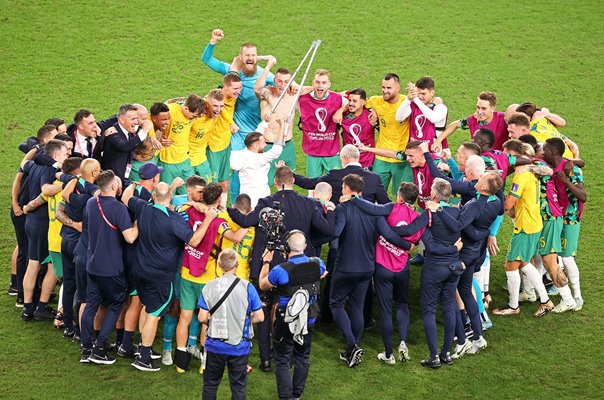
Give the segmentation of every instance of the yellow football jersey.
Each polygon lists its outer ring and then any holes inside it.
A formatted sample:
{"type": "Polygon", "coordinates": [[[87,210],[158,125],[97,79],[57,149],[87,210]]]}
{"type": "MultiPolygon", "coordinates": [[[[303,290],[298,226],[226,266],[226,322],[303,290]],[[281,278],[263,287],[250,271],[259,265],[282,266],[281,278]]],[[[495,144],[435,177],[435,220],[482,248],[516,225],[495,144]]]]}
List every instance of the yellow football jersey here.
{"type": "Polygon", "coordinates": [[[528,170],[514,174],[511,188],[509,194],[519,199],[514,206],[515,211],[514,234],[523,231],[528,234],[536,233],[542,231],[543,225],[540,210],[540,184],[538,178],[528,170]]]}
{"type": "MultiPolygon", "coordinates": [[[[49,251],[56,252],[61,252],[61,245],[62,239],[60,235],[62,223],[56,219],[56,212],[59,202],[62,202],[62,196],[61,192],[59,192],[51,197],[42,196],[48,203],[49,224],[48,235],[48,239],[49,251]]],[[[53,184],[62,183],[58,180],[55,180],[53,184]]]]}
{"type": "MultiPolygon", "coordinates": [[[[385,101],[382,96],[372,96],[367,101],[365,107],[374,109],[378,115],[379,123],[379,134],[375,148],[382,148],[397,151],[401,151],[405,149],[409,140],[409,124],[408,119],[401,123],[395,120],[396,113],[400,105],[406,97],[401,95],[397,103],[391,104],[385,101]]],[[[376,156],[377,159],[388,162],[401,162],[387,157],[376,156]]]]}
{"type": "Polygon", "coordinates": [[[211,152],[218,152],[224,150],[230,145],[231,139],[231,131],[230,127],[233,122],[236,99],[234,98],[224,98],[224,107],[220,114],[217,118],[212,130],[208,138],[208,145],[211,152]]]}
{"type": "MultiPolygon", "coordinates": [[[[237,275],[241,278],[249,281],[250,277],[250,262],[252,251],[252,247],[255,236],[255,227],[249,227],[243,239],[239,242],[235,243],[225,238],[222,241],[222,249],[231,248],[237,253],[239,262],[238,263],[237,275]]],[[[225,219],[229,227],[233,231],[237,231],[241,227],[234,222],[232,220],[227,212],[222,212],[218,217],[225,219]]]]}
{"type": "Polygon", "coordinates": [[[186,161],[188,157],[189,145],[189,135],[193,121],[186,118],[182,112],[180,104],[174,103],[168,105],[170,112],[170,122],[164,133],[164,137],[173,141],[169,147],[162,147],[160,154],[160,161],[170,164],[177,164],[186,161]]]}
{"type": "MultiPolygon", "coordinates": [[[[538,142],[545,143],[547,139],[555,137],[559,138],[563,140],[568,139],[558,131],[555,125],[545,118],[539,118],[531,121],[531,129],[530,134],[536,138],[538,142]]],[[[563,153],[563,157],[568,159],[572,159],[575,157],[566,144],[565,145],[565,152],[563,153]]]]}
{"type": "Polygon", "coordinates": [[[189,138],[189,156],[192,166],[196,166],[201,164],[207,160],[206,153],[206,149],[208,145],[208,137],[214,126],[216,121],[216,118],[210,118],[205,115],[195,119],[191,127],[189,138]]]}

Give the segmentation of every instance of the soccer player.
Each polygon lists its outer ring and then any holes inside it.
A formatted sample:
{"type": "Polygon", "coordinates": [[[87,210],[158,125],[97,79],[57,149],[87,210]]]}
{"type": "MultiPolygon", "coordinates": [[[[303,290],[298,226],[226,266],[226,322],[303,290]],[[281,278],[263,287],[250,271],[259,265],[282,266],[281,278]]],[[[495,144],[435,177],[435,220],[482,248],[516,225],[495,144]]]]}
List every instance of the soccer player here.
{"type": "MultiPolygon", "coordinates": [[[[581,295],[579,271],[575,259],[577,248],[583,206],[587,199],[587,194],[583,185],[583,178],[581,169],[574,165],[569,177],[563,170],[566,161],[562,156],[564,152],[564,142],[558,138],[551,138],[546,140],[544,148],[544,160],[554,167],[553,181],[556,188],[559,203],[563,212],[563,223],[561,235],[561,249],[558,253],[565,267],[569,282],[572,289],[575,303],[574,310],[579,311],[583,305],[583,299],[581,295]]],[[[563,309],[560,303],[556,308],[563,309]]],[[[561,296],[564,292],[559,289],[561,296]]],[[[554,312],[558,311],[555,307],[554,312]]]]}
{"type": "Polygon", "coordinates": [[[246,149],[232,152],[230,159],[231,168],[239,173],[240,185],[241,192],[250,196],[252,203],[252,207],[255,207],[259,199],[270,195],[270,189],[268,183],[268,175],[270,166],[280,155],[284,147],[284,142],[285,122],[283,117],[278,117],[277,122],[279,124],[280,130],[273,147],[269,150],[265,152],[266,144],[264,136],[256,131],[251,133],[245,138],[246,149]]]}
{"type": "MultiPolygon", "coordinates": [[[[42,262],[48,257],[48,228],[49,220],[48,211],[43,208],[37,208],[28,215],[25,222],[25,227],[28,243],[28,266],[23,280],[24,298],[24,306],[21,316],[22,320],[29,321],[33,319],[53,321],[56,314],[47,304],[56,282],[56,277],[52,269],[48,269],[43,281],[38,304],[34,313],[34,293],[42,262]]],[[[50,140],[44,147],[44,153],[39,154],[33,161],[24,160],[22,164],[22,171],[28,176],[25,190],[29,197],[24,204],[36,198],[41,194],[45,196],[53,196],[61,190],[61,184],[53,184],[57,170],[68,157],[68,149],[64,142],[56,140],[50,140]]]]}
{"type": "Polygon", "coordinates": [[[133,243],[138,236],[138,227],[132,224],[127,208],[115,198],[121,188],[121,179],[109,170],[98,173],[97,182],[100,192],[99,197],[90,198],[86,204],[86,212],[89,227],[88,258],[86,268],[88,282],[86,294],[86,306],[82,315],[81,332],[81,354],[80,363],[90,362],[97,364],[113,364],[116,359],[107,353],[107,340],[115,325],[126,297],[126,282],[123,257],[123,241],[133,243]],[[93,349],[93,326],[95,317],[101,303],[105,304],[106,310],[100,331],[96,336],[93,349]]]}
{"type": "MultiPolygon", "coordinates": [[[[275,73],[274,80],[275,86],[266,86],[266,79],[270,70],[277,61],[273,57],[269,57],[266,68],[262,72],[256,82],[254,89],[260,101],[262,119],[268,123],[262,132],[262,122],[256,130],[264,135],[267,146],[266,151],[271,149],[279,133],[279,126],[276,119],[280,116],[287,118],[294,101],[295,96],[289,93],[283,93],[290,81],[292,76],[291,72],[286,68],[279,68],[275,73]],[[277,99],[283,94],[284,96],[272,115],[269,114],[277,99]]],[[[295,171],[296,165],[295,147],[292,140],[293,136],[293,114],[284,138],[285,143],[284,148],[280,156],[271,164],[268,177],[268,182],[273,182],[276,168],[276,163],[283,160],[288,167],[295,171]]]]}
{"type": "Polygon", "coordinates": [[[217,214],[216,210],[211,208],[206,211],[206,218],[194,233],[181,216],[169,209],[171,196],[168,185],[160,181],[153,194],[153,203],[133,197],[134,185],[130,185],[123,193],[122,200],[135,214],[139,229],[139,235],[137,249],[137,258],[138,262],[134,270],[136,281],[136,288],[141,301],[144,306],[144,310],[140,327],[142,344],[139,348],[140,354],[135,360],[132,366],[142,371],[158,371],[159,367],[154,366],[151,357],[151,347],[154,340],[159,320],[168,312],[173,295],[173,279],[178,267],[179,254],[184,244],[188,243],[191,247],[196,247],[204,236],[210,223],[217,214]]]}
{"type": "MultiPolygon", "coordinates": [[[[210,41],[204,50],[201,57],[202,62],[215,72],[225,75],[232,71],[238,73],[241,79],[242,87],[240,94],[237,99],[234,115],[235,126],[232,127],[231,150],[240,150],[244,148],[244,140],[249,133],[253,132],[261,121],[260,114],[260,103],[254,91],[255,84],[263,69],[256,64],[259,58],[255,44],[245,42],[240,48],[240,52],[231,65],[216,59],[213,55],[216,44],[224,38],[224,32],[220,29],[213,29],[210,41]]],[[[237,175],[233,174],[231,185],[231,198],[235,198],[239,193],[239,183],[237,175]]],[[[274,75],[269,73],[266,80],[267,84],[274,85],[274,75]]]]}
{"type": "MultiPolygon", "coordinates": [[[[434,80],[429,76],[424,76],[417,81],[415,85],[408,85],[408,95],[398,108],[396,116],[397,121],[401,122],[409,118],[409,140],[412,141],[418,140],[427,142],[430,148],[445,127],[448,111],[447,107],[442,103],[435,104],[434,100],[435,89],[434,80]]],[[[445,138],[441,143],[443,148],[449,148],[445,138]]]]}
{"type": "Polygon", "coordinates": [[[218,264],[223,273],[221,277],[209,282],[204,288],[198,304],[200,310],[198,316],[200,322],[208,325],[207,352],[206,368],[203,375],[203,399],[215,399],[224,371],[225,366],[228,366],[231,394],[233,399],[246,399],[247,367],[251,345],[252,329],[250,324],[263,322],[264,314],[258,293],[252,284],[236,276],[238,265],[236,253],[230,249],[224,249],[218,257],[218,264]]]}
{"type": "Polygon", "coordinates": [[[566,126],[566,121],[556,114],[550,113],[548,109],[544,108],[538,109],[534,103],[527,102],[520,105],[516,110],[517,112],[526,114],[530,119],[531,128],[530,130],[530,134],[536,137],[539,142],[544,143],[548,138],[555,137],[561,138],[564,142],[566,146],[565,151],[563,156],[568,159],[577,158],[579,157],[579,153],[578,146],[570,139],[559,132],[557,128],[566,126]]]}
{"type": "Polygon", "coordinates": [[[213,128],[210,132],[208,139],[207,157],[214,177],[213,179],[218,181],[223,189],[223,194],[221,198],[221,206],[226,207],[229,189],[229,183],[231,172],[229,165],[229,160],[231,152],[231,142],[234,133],[238,132],[239,128],[234,122],[234,117],[236,102],[242,90],[242,78],[235,72],[231,72],[224,76],[222,92],[224,96],[224,107],[217,118],[213,128]]]}
{"type": "MultiPolygon", "coordinates": [[[[223,235],[221,248],[225,249],[229,248],[234,250],[237,254],[239,262],[236,274],[243,279],[250,281],[250,260],[252,253],[252,248],[255,236],[255,227],[243,228],[236,224],[231,218],[227,211],[223,211],[217,217],[224,219],[232,232],[237,232],[241,229],[245,231],[243,238],[238,242],[234,242],[223,235]]],[[[233,204],[233,208],[237,209],[241,214],[246,215],[250,213],[252,209],[250,197],[246,194],[240,194],[235,200],[233,204]]]]}
{"type": "Polygon", "coordinates": [[[346,99],[341,95],[329,90],[331,84],[329,71],[322,69],[317,69],[314,74],[312,92],[300,96],[298,102],[302,131],[302,148],[307,157],[307,176],[311,178],[322,176],[330,170],[341,167],[338,153],[340,149],[340,142],[337,130],[337,124],[333,121],[333,116],[339,108],[346,104],[346,99]]]}
{"type": "Polygon", "coordinates": [[[224,107],[224,93],[219,89],[212,89],[206,96],[205,101],[206,107],[205,114],[194,120],[189,137],[189,156],[191,163],[193,174],[201,176],[207,183],[212,182],[212,171],[207,157],[208,139],[212,132],[217,119],[224,107]]]}
{"type": "Polygon", "coordinates": [[[455,121],[447,126],[447,128],[437,138],[431,148],[431,150],[438,153],[442,148],[442,143],[447,137],[458,129],[466,130],[470,129],[470,136],[473,137],[475,131],[481,128],[486,128],[491,130],[495,135],[495,141],[493,148],[500,151],[503,149],[503,144],[508,138],[508,130],[504,113],[496,110],[496,93],[485,91],[479,94],[477,98],[476,108],[476,112],[464,119],[455,121]]]}
{"type": "MultiPolygon", "coordinates": [[[[382,148],[396,152],[404,150],[409,140],[409,121],[397,122],[396,117],[397,110],[406,97],[400,95],[400,81],[398,75],[391,73],[387,73],[381,83],[382,96],[371,96],[367,101],[365,107],[372,110],[370,116],[377,118],[379,129],[379,134],[375,148],[382,148]]],[[[380,176],[383,187],[387,190],[392,182],[391,193],[395,195],[401,182],[413,182],[412,169],[406,161],[377,154],[374,163],[372,170],[380,176]]]]}
{"type": "MultiPolygon", "coordinates": [[[[344,145],[350,144],[357,145],[362,144],[369,147],[375,147],[374,127],[369,120],[369,112],[365,107],[367,99],[366,93],[363,89],[355,88],[350,91],[348,95],[348,111],[344,114],[341,122],[343,142],[344,145]]],[[[360,164],[364,169],[373,165],[375,157],[374,153],[365,152],[360,153],[360,164]]]]}
{"type": "Polygon", "coordinates": [[[536,268],[531,264],[531,259],[538,251],[540,233],[543,227],[543,223],[540,212],[540,203],[539,199],[540,193],[539,181],[528,165],[516,166],[511,189],[505,200],[505,208],[507,213],[514,218],[514,228],[509,249],[507,254],[505,267],[509,291],[509,303],[494,310],[493,315],[515,315],[520,313],[518,302],[521,278],[519,270],[522,269],[526,277],[533,285],[540,296],[541,304],[534,315],[540,317],[553,310],[554,306],[548,296],[540,275],[536,268]]]}
{"type": "Polygon", "coordinates": [[[507,121],[508,127],[508,135],[510,139],[518,139],[522,136],[530,134],[530,121],[527,115],[523,113],[514,113],[509,117],[507,121]]]}
{"type": "MultiPolygon", "coordinates": [[[[170,122],[163,133],[161,141],[163,146],[160,152],[158,165],[161,165],[164,169],[161,178],[162,182],[172,182],[176,177],[180,177],[184,180],[193,174],[190,161],[188,154],[189,148],[189,140],[190,130],[194,119],[199,117],[205,112],[205,103],[198,95],[191,95],[186,98],[183,104],[167,101],[170,114],[170,122]]],[[[185,192],[183,188],[178,188],[178,194],[184,194],[185,192]]]]}

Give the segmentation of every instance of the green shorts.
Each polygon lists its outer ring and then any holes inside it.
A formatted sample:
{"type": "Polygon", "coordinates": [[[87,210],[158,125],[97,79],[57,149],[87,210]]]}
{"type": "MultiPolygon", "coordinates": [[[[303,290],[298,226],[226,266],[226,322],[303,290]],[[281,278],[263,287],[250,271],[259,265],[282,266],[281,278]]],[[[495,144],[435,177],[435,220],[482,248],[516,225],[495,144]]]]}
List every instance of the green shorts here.
{"type": "Polygon", "coordinates": [[[537,255],[541,232],[531,233],[533,234],[526,234],[524,231],[513,233],[506,258],[507,261],[517,261],[530,262],[533,256],[537,255]]]}
{"type": "Polygon", "coordinates": [[[540,235],[538,253],[540,255],[547,255],[561,252],[561,237],[563,226],[563,221],[562,217],[555,218],[557,219],[543,221],[543,228],[540,235]]]}
{"type": "Polygon", "coordinates": [[[147,163],[152,163],[157,165],[159,158],[158,156],[155,156],[149,160],[144,162],[136,160],[132,160],[131,164],[132,168],[130,173],[129,178],[130,181],[139,182],[140,180],[139,170],[141,166],[147,163]]]}
{"type": "Polygon", "coordinates": [[[561,251],[558,252],[558,255],[562,257],[572,257],[576,256],[578,245],[579,235],[581,223],[579,222],[572,224],[568,224],[564,222],[561,235],[561,251]]]}
{"type": "Polygon", "coordinates": [[[180,282],[180,308],[184,310],[194,310],[197,306],[200,296],[201,298],[202,290],[205,284],[197,283],[188,280],[181,277],[180,282]]]}
{"type": "Polygon", "coordinates": [[[387,162],[376,158],[373,164],[372,171],[379,175],[383,186],[387,191],[391,181],[392,182],[391,191],[392,195],[396,195],[402,182],[414,182],[412,170],[407,161],[397,162],[387,162]]]}
{"type": "Polygon", "coordinates": [[[230,166],[230,161],[231,147],[229,146],[222,151],[214,152],[208,148],[206,151],[206,155],[211,169],[212,175],[219,182],[228,181],[230,176],[231,171],[230,166]]]}
{"type": "MultiPolygon", "coordinates": [[[[286,142],[282,152],[280,156],[270,164],[270,168],[268,176],[268,181],[269,187],[272,186],[276,169],[276,165],[278,161],[283,160],[287,166],[293,170],[295,170],[296,166],[296,160],[295,147],[292,139],[286,142]]],[[[264,150],[266,152],[270,150],[273,146],[272,142],[271,144],[267,144],[264,150]]]]}
{"type": "Polygon", "coordinates": [[[60,252],[49,251],[49,255],[55,275],[59,278],[63,276],[62,257],[60,252]]]}
{"type": "MultiPolygon", "coordinates": [[[[164,169],[160,177],[162,182],[166,182],[169,186],[177,176],[185,180],[193,174],[193,170],[190,163],[189,159],[177,164],[171,164],[160,161],[156,164],[164,168],[164,169]]],[[[176,189],[175,194],[179,195],[186,194],[186,185],[183,185],[176,189]]]]}
{"type": "Polygon", "coordinates": [[[306,173],[307,177],[312,178],[319,177],[325,175],[329,171],[333,169],[341,169],[341,164],[339,156],[340,155],[336,155],[327,157],[318,157],[307,155],[306,168],[306,173]]]}
{"type": "Polygon", "coordinates": [[[212,173],[209,162],[207,160],[202,163],[198,165],[194,166],[192,166],[194,176],[195,175],[197,175],[203,178],[206,182],[207,183],[211,183],[212,181],[212,173]]]}

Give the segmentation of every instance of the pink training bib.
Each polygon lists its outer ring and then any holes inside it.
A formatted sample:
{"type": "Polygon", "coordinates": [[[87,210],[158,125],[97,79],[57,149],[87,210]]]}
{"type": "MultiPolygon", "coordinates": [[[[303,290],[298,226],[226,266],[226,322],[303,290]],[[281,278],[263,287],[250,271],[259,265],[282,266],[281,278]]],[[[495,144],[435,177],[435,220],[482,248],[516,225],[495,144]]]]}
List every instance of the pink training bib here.
{"type": "Polygon", "coordinates": [[[299,104],[303,135],[302,142],[302,147],[305,154],[317,157],[329,157],[338,154],[340,147],[339,137],[337,133],[337,125],[332,119],[333,115],[342,105],[342,96],[333,92],[329,92],[327,98],[322,100],[318,100],[312,97],[311,93],[304,95],[299,98],[299,104]]]}

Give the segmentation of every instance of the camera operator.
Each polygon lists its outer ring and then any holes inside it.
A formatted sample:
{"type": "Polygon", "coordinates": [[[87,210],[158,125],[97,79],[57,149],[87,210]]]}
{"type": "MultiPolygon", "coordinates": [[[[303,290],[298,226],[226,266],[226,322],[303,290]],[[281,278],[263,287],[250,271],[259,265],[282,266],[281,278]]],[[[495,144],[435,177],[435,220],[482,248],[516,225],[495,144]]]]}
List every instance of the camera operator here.
{"type": "MultiPolygon", "coordinates": [[[[282,233],[296,229],[301,231],[309,238],[311,227],[327,235],[333,235],[335,220],[334,206],[331,202],[326,205],[328,211],[325,216],[318,201],[299,194],[293,190],[294,179],[292,170],[287,166],[278,167],[275,173],[274,183],[278,190],[275,194],[260,199],[256,207],[251,213],[244,215],[235,209],[229,207],[228,212],[234,222],[240,226],[245,228],[259,225],[261,211],[266,208],[272,208],[274,202],[278,202],[284,214],[282,233]]],[[[267,233],[261,229],[257,229],[252,253],[250,278],[253,282],[257,282],[261,268],[262,256],[267,246],[267,233]]],[[[261,362],[261,369],[266,372],[270,371],[270,344],[269,317],[258,327],[258,340],[261,362]]],[[[272,265],[280,264],[284,260],[281,254],[277,253],[272,265]]],[[[272,307],[271,298],[266,298],[265,313],[272,307]]],[[[304,251],[312,256],[312,248],[308,248],[304,251]]]]}
{"type": "Polygon", "coordinates": [[[304,251],[307,247],[305,234],[298,230],[292,230],[286,237],[285,247],[288,254],[288,261],[277,265],[269,272],[269,266],[273,257],[273,252],[269,251],[265,254],[259,280],[260,288],[265,291],[276,286],[279,296],[273,335],[273,343],[275,362],[275,369],[279,399],[301,398],[309,372],[312,335],[312,328],[316,320],[318,308],[317,304],[320,286],[320,280],[326,273],[326,267],[322,260],[316,257],[310,258],[305,255],[304,251]],[[292,365],[294,367],[293,378],[291,372],[292,365]]]}

